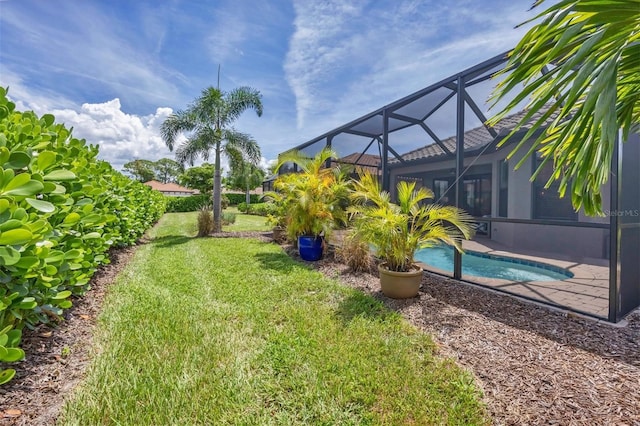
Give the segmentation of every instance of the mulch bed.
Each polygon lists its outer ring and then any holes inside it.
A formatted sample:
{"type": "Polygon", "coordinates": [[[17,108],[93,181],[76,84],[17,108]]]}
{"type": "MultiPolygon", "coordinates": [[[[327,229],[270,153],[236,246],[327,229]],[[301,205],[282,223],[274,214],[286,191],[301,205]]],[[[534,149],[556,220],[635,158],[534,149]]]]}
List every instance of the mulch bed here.
{"type": "MultiPolygon", "coordinates": [[[[337,263],[330,252],[322,261],[307,263],[327,276],[336,278],[344,284],[367,293],[380,300],[388,307],[399,312],[413,324],[432,335],[441,353],[452,358],[473,374],[482,390],[493,423],[497,425],[640,425],[640,310],[636,310],[617,326],[542,306],[435,275],[425,274],[419,296],[408,300],[392,300],[381,294],[378,276],[368,273],[352,273],[346,265],[337,263]]],[[[300,259],[289,245],[284,248],[292,256],[300,259]]]]}
{"type": "MultiPolygon", "coordinates": [[[[475,376],[484,393],[484,398],[494,425],[640,425],[640,310],[629,316],[622,326],[614,326],[543,307],[437,276],[425,275],[419,297],[403,301],[388,299],[381,294],[378,279],[374,274],[350,272],[348,267],[337,262],[330,253],[320,262],[304,262],[325,274],[381,300],[388,307],[399,312],[412,323],[432,335],[442,355],[451,357],[475,376]]],[[[107,288],[136,250],[132,248],[114,252],[112,263],[98,272],[92,282],[92,290],[83,298],[74,301],[74,306],[66,315],[66,320],[57,328],[41,327],[24,335],[23,345],[28,357],[15,366],[18,373],[14,380],[0,389],[0,425],[53,425],[65,399],[82,378],[89,361],[92,331],[107,288]]],[[[270,240],[268,232],[227,232],[211,235],[220,238],[242,237],[270,240]]],[[[290,255],[299,259],[291,246],[282,246],[290,255]]]]}
{"type": "Polygon", "coordinates": [[[80,381],[90,360],[91,339],[97,316],[100,312],[107,288],[126,265],[135,251],[135,246],[111,251],[110,255],[111,263],[99,269],[92,279],[90,291],[83,298],[74,298],[72,308],[65,313],[65,320],[55,328],[42,325],[32,331],[25,329],[21,347],[26,351],[26,359],[11,365],[17,372],[13,380],[0,388],[0,425],[51,425],[55,423],[65,399],[80,381]]]}

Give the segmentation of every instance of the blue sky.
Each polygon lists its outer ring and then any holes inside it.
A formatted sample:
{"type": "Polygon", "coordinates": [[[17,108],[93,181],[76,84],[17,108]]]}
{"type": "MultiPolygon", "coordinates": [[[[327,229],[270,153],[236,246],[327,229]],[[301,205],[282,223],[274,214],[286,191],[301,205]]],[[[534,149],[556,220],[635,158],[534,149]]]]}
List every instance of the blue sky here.
{"type": "Polygon", "coordinates": [[[49,112],[74,129],[74,135],[100,146],[101,157],[118,167],[135,158],[156,159],[173,156],[162,143],[157,128],[172,111],[185,108],[206,86],[216,85],[218,64],[221,68],[220,87],[226,91],[245,84],[262,91],[265,114],[259,118],[250,110],[235,124],[237,129],[251,134],[261,146],[265,163],[276,158],[277,154],[461,70],[512,48],[524,33],[513,27],[534,15],[528,11],[532,0],[371,0],[292,0],[251,1],[247,0],[135,0],[0,0],[0,85],[10,87],[9,95],[22,110],[32,109],[41,114],[49,112]]]}

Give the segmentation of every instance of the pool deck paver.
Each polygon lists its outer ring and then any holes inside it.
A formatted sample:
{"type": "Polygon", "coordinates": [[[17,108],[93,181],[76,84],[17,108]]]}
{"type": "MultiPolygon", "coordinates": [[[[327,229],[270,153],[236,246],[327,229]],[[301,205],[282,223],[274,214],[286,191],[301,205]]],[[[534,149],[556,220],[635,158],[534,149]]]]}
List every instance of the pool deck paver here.
{"type": "MultiPolygon", "coordinates": [[[[606,318],[608,313],[609,277],[609,267],[603,266],[606,261],[602,260],[591,260],[591,262],[600,264],[585,263],[589,260],[563,259],[553,259],[557,254],[515,250],[503,246],[491,240],[478,239],[463,242],[463,249],[499,256],[523,259],[555,266],[569,270],[574,276],[565,280],[537,282],[538,281],[521,282],[473,276],[463,274],[462,278],[466,281],[477,283],[492,288],[543,302],[568,308],[595,316],[606,318]]],[[[451,276],[451,272],[445,271],[423,264],[425,270],[451,276]]]]}

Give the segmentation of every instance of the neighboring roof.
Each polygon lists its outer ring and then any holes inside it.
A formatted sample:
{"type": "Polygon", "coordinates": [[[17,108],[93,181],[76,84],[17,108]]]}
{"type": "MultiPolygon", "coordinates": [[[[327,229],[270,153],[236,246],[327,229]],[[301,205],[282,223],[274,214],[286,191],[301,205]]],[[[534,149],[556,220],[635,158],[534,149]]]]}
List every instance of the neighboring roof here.
{"type": "Polygon", "coordinates": [[[346,156],[332,161],[339,164],[346,164],[355,165],[356,169],[365,170],[371,173],[376,174],[380,171],[379,168],[381,162],[381,158],[379,156],[370,154],[363,154],[355,152],[346,156]]]}
{"type": "Polygon", "coordinates": [[[149,186],[153,189],[162,192],[182,192],[195,194],[199,192],[199,191],[181,186],[175,183],[164,183],[153,180],[144,183],[149,186]]]}
{"type": "MultiPolygon", "coordinates": [[[[474,151],[484,147],[489,144],[506,136],[521,120],[528,110],[524,110],[515,114],[505,117],[492,128],[498,133],[497,137],[492,136],[485,126],[479,126],[464,133],[464,147],[465,151],[474,151]]],[[[406,162],[435,158],[449,155],[435,141],[434,143],[403,154],[400,157],[406,162]]],[[[442,143],[450,152],[455,153],[456,149],[456,137],[455,135],[441,141],[442,143]]],[[[525,127],[527,130],[529,125],[538,120],[547,110],[543,109],[534,113],[525,127]]],[[[399,160],[397,158],[389,159],[389,164],[398,164],[399,160]]],[[[546,121],[549,122],[556,116],[554,115],[546,121]]]]}
{"type": "Polygon", "coordinates": [[[363,166],[377,167],[380,165],[381,159],[378,155],[367,154],[363,154],[356,152],[343,157],[334,161],[338,163],[349,164],[355,164],[363,166]]]}

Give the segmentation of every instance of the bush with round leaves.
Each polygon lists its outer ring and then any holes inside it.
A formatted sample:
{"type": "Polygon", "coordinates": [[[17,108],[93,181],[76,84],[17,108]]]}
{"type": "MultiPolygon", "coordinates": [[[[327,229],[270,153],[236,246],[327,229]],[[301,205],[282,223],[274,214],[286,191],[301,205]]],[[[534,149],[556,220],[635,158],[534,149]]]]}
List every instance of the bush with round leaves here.
{"type": "MultiPolygon", "coordinates": [[[[34,112],[18,112],[6,95],[6,90],[0,88],[0,364],[21,359],[25,355],[19,347],[22,328],[60,320],[64,310],[72,306],[71,295],[83,295],[89,288],[89,280],[100,265],[108,263],[108,250],[112,247],[131,245],[163,214],[166,202],[164,196],[145,185],[131,180],[115,170],[107,163],[97,159],[98,148],[71,136],[71,132],[49,114],[38,117],[34,112]]],[[[15,373],[14,369],[0,369],[0,384],[8,382],[15,373]]]]}

